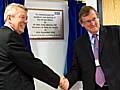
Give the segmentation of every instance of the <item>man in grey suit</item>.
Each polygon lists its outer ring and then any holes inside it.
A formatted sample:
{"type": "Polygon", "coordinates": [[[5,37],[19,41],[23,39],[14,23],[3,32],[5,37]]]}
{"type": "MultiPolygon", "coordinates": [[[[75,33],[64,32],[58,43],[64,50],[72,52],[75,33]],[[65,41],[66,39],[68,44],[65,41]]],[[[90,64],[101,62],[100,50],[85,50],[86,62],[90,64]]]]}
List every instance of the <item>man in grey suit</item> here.
{"type": "Polygon", "coordinates": [[[34,57],[33,53],[28,50],[25,46],[25,42],[22,35],[21,35],[24,31],[24,29],[27,23],[27,8],[26,8],[22,5],[14,3],[11,4],[7,6],[4,14],[4,18],[5,24],[0,30],[0,90],[35,90],[34,86],[33,77],[38,79],[46,83],[55,88],[58,88],[58,85],[61,83],[66,81],[66,79],[62,78],[61,78],[52,70],[47,66],[39,59],[34,57]]]}
{"type": "MultiPolygon", "coordinates": [[[[71,69],[67,74],[66,77],[69,81],[69,88],[74,84],[80,79],[83,83],[83,90],[120,90],[120,69],[119,71],[120,65],[120,27],[118,26],[101,26],[99,20],[99,16],[97,12],[93,7],[89,6],[83,6],[80,11],[79,16],[80,20],[79,18],[80,23],[87,31],[83,36],[78,38],[78,40],[76,40],[74,44],[74,48],[73,63],[71,69]],[[95,44],[96,40],[99,40],[98,43],[97,42],[99,48],[97,48],[98,55],[96,54],[95,53],[95,44]],[[97,59],[96,57],[97,55],[97,59]],[[99,71],[99,73],[97,72],[99,71]],[[99,67],[99,70],[98,69],[99,67]]],[[[65,90],[68,88],[68,85],[62,85],[62,88],[65,90]]]]}

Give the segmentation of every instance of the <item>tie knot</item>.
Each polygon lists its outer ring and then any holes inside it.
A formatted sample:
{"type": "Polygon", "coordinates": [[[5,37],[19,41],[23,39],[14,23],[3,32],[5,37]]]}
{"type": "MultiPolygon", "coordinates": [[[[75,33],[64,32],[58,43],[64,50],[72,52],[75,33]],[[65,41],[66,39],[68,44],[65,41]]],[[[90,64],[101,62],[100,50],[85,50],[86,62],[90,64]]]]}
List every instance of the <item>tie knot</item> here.
{"type": "Polygon", "coordinates": [[[95,38],[99,35],[97,34],[93,34],[92,37],[95,38]]]}

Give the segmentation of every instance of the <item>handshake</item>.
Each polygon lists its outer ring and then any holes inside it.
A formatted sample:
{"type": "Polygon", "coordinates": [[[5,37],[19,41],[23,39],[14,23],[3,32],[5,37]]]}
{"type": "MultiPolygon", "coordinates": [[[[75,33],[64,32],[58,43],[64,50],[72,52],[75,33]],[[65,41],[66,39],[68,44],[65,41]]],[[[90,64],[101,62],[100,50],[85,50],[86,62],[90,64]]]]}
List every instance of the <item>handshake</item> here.
{"type": "Polygon", "coordinates": [[[63,76],[61,76],[60,79],[59,88],[60,86],[61,90],[68,90],[69,86],[69,82],[68,79],[63,76]]]}

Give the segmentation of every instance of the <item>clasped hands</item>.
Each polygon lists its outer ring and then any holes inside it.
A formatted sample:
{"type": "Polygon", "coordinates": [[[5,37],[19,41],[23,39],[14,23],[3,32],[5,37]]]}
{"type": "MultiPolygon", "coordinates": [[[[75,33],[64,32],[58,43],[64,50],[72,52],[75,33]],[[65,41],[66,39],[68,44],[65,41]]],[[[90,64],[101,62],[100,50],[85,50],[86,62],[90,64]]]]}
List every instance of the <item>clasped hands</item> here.
{"type": "Polygon", "coordinates": [[[63,90],[68,90],[69,87],[69,83],[68,79],[63,76],[61,76],[60,79],[59,87],[63,90]]]}

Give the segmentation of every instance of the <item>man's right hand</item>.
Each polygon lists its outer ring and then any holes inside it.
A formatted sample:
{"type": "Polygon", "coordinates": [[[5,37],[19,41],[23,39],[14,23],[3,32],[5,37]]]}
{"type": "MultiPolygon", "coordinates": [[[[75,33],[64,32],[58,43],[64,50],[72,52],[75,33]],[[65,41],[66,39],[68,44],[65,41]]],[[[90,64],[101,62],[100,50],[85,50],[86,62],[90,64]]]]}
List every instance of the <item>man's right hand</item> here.
{"type": "Polygon", "coordinates": [[[69,86],[69,82],[68,79],[63,76],[60,78],[60,82],[59,85],[62,90],[68,90],[69,86]]]}

